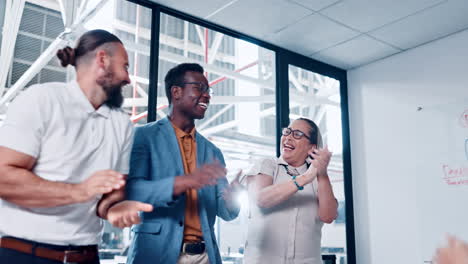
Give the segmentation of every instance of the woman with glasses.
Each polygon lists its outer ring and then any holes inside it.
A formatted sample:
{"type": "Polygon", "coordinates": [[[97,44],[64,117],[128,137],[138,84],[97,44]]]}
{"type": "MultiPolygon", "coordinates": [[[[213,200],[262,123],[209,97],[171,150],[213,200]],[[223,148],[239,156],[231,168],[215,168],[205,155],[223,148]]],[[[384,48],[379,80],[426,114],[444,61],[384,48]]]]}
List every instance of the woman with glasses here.
{"type": "Polygon", "coordinates": [[[331,223],[337,216],[338,203],[333,193],[327,170],[331,155],[327,148],[322,148],[322,139],[318,126],[312,121],[305,118],[299,118],[282,130],[281,147],[281,157],[264,159],[254,166],[245,179],[249,193],[250,207],[250,213],[244,263],[249,264],[261,263],[280,264],[284,263],[291,264],[305,263],[310,264],[321,264],[321,229],[324,223],[331,223]]]}

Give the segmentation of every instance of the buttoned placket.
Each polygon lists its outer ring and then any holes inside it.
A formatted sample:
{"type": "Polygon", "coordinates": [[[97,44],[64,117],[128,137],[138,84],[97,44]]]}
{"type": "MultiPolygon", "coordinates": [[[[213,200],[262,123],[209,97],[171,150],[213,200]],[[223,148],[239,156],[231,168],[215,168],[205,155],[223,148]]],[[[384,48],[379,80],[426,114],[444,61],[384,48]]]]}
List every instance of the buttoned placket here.
{"type": "Polygon", "coordinates": [[[104,137],[103,130],[99,128],[103,125],[99,122],[103,122],[105,121],[100,118],[105,118],[96,111],[89,113],[89,119],[88,119],[91,132],[91,139],[94,144],[98,145],[102,143],[104,139],[104,137]]]}
{"type": "Polygon", "coordinates": [[[94,133],[96,129],[96,121],[98,117],[98,114],[96,112],[92,112],[90,115],[91,123],[91,131],[94,133]]]}
{"type": "Polygon", "coordinates": [[[191,139],[191,135],[184,135],[182,138],[183,145],[184,151],[185,160],[186,160],[188,167],[187,169],[190,170],[187,172],[191,172],[190,169],[192,164],[191,155],[193,150],[192,149],[191,139]]]}

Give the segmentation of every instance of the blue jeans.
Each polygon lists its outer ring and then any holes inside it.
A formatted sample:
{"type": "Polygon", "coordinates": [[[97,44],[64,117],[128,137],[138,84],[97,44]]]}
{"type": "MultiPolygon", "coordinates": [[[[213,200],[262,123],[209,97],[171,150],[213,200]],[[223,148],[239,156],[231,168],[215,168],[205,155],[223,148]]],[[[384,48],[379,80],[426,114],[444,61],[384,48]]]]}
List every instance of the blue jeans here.
{"type": "MultiPolygon", "coordinates": [[[[4,248],[0,248],[0,264],[58,264],[64,262],[38,257],[33,255],[20,252],[15,250],[4,248]]],[[[58,246],[47,244],[30,241],[27,241],[32,244],[36,247],[42,247],[59,250],[68,247],[66,246],[58,246]]],[[[87,264],[99,264],[99,257],[97,255],[96,259],[91,262],[86,263],[87,264]]],[[[26,241],[28,240],[19,239],[18,240],[26,241]]],[[[84,263],[79,263],[82,264],[86,264],[84,263]]]]}

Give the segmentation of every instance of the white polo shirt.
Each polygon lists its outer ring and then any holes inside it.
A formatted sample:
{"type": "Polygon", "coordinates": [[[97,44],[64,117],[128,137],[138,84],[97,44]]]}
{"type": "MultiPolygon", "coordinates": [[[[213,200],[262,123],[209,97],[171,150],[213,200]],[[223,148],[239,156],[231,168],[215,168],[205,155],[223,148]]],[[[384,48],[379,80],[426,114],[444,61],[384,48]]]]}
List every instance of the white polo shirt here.
{"type": "MultiPolygon", "coordinates": [[[[52,181],[71,183],[80,183],[99,170],[112,169],[124,174],[129,174],[129,159],[133,136],[133,128],[128,115],[120,109],[112,109],[105,105],[95,110],[76,82],[66,83],[49,83],[32,86],[22,93],[9,105],[6,118],[0,129],[0,145],[30,155],[38,160],[32,171],[40,177],[52,181]]],[[[87,245],[99,243],[104,222],[96,216],[96,206],[100,196],[89,202],[49,208],[24,208],[0,199],[0,236],[13,236],[39,242],[61,245],[87,245]]]]}

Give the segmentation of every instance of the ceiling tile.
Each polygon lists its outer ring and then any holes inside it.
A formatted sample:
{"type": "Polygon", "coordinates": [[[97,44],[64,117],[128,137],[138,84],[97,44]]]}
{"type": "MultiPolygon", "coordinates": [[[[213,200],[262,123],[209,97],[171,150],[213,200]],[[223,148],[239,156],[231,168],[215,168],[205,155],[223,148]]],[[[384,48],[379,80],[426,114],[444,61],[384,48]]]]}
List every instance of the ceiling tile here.
{"type": "Polygon", "coordinates": [[[220,8],[232,1],[233,0],[204,0],[202,5],[199,1],[187,0],[176,0],[178,1],[170,0],[150,0],[152,1],[179,11],[201,18],[203,18],[211,14],[216,11],[220,8]]]}
{"type": "Polygon", "coordinates": [[[365,35],[362,35],[351,40],[312,55],[312,58],[346,69],[350,69],[388,56],[400,52],[400,51],[379,41],[373,39],[365,35]]]}
{"type": "Polygon", "coordinates": [[[314,1],[308,0],[289,0],[289,1],[297,3],[312,10],[317,11],[321,10],[322,9],[338,2],[343,1],[344,0],[312,0],[314,1]]]}
{"type": "Polygon", "coordinates": [[[360,33],[343,26],[330,20],[319,14],[313,14],[286,28],[277,33],[267,37],[272,42],[280,46],[295,52],[307,55],[317,52],[321,50],[353,38],[360,34],[360,33]]]}
{"type": "Polygon", "coordinates": [[[283,0],[257,0],[253,1],[249,0],[240,0],[230,5],[213,16],[209,18],[209,20],[227,27],[255,37],[261,37],[275,32],[291,24],[312,13],[312,11],[293,3],[283,0]]]}
{"type": "Polygon", "coordinates": [[[388,56],[406,49],[414,47],[440,38],[464,29],[468,27],[468,0],[253,0],[206,0],[202,2],[198,1],[178,0],[151,0],[185,13],[206,19],[217,24],[266,41],[279,46],[345,69],[350,69],[388,56]],[[359,35],[357,30],[368,34],[359,35]],[[318,14],[313,10],[319,10],[318,14]]]}
{"type": "Polygon", "coordinates": [[[332,56],[328,56],[324,55],[325,56],[314,56],[310,57],[317,60],[328,64],[345,70],[351,69],[354,67],[341,58],[337,58],[332,56]]]}
{"type": "Polygon", "coordinates": [[[445,3],[426,10],[397,22],[371,32],[369,34],[381,40],[403,49],[408,49],[431,41],[464,29],[468,27],[468,2],[465,0],[452,0],[445,3]]]}
{"type": "Polygon", "coordinates": [[[367,32],[387,24],[403,18],[407,16],[445,1],[447,0],[362,0],[351,0],[347,1],[344,1],[325,9],[319,12],[325,15],[344,24],[363,32],[367,32]]]}

